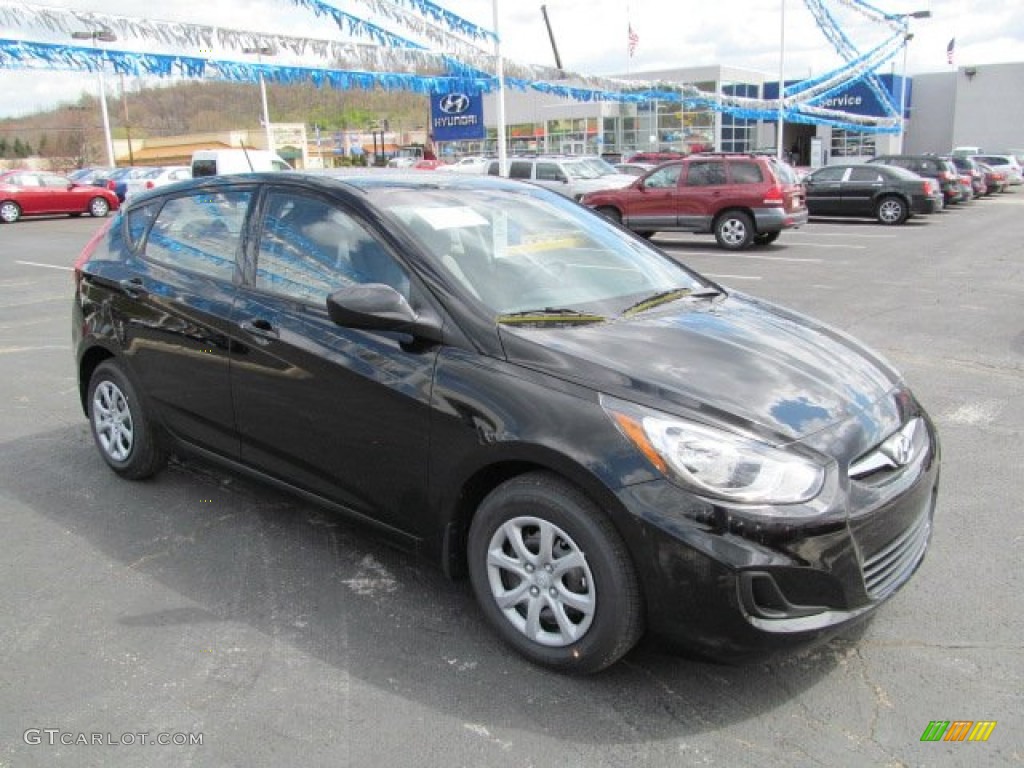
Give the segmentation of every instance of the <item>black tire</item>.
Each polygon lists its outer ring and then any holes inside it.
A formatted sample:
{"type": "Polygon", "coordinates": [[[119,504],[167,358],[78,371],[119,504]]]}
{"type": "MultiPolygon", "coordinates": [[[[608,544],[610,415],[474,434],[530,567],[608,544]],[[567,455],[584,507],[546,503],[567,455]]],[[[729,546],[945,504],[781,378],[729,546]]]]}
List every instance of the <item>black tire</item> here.
{"type": "Polygon", "coordinates": [[[0,201],[0,220],[4,223],[14,223],[20,218],[22,212],[20,206],[15,202],[10,200],[0,201]]]}
{"type": "Polygon", "coordinates": [[[616,208],[608,206],[603,206],[596,209],[596,211],[617,224],[622,224],[622,218],[620,213],[616,208]]]}
{"type": "Polygon", "coordinates": [[[131,382],[115,360],[106,360],[95,369],[90,380],[87,397],[88,416],[92,433],[100,454],[113,471],[127,479],[138,480],[152,476],[165,466],[167,456],[155,433],[152,421],[131,382]]]}
{"type": "Polygon", "coordinates": [[[656,233],[655,231],[641,230],[639,231],[635,231],[635,234],[646,239],[651,239],[656,233]]]}
{"type": "Polygon", "coordinates": [[[613,664],[634,646],[643,632],[643,611],[638,578],[623,541],[606,516],[578,489],[552,474],[534,472],[506,481],[487,496],[477,510],[469,532],[467,553],[472,586],[485,616],[500,636],[521,654],[533,662],[561,671],[583,674],[595,673],[613,664]],[[505,608],[499,606],[498,597],[509,598],[505,608]],[[543,541],[550,543],[545,553],[543,541]]]}
{"type": "Polygon", "coordinates": [[[753,222],[749,215],[740,211],[727,211],[719,216],[714,223],[714,233],[719,246],[727,250],[740,250],[748,248],[753,241],[755,233],[753,222]]]}
{"type": "Polygon", "coordinates": [[[93,197],[89,203],[89,211],[90,215],[96,218],[102,218],[107,216],[111,207],[108,201],[102,197],[93,197]]]}
{"type": "Polygon", "coordinates": [[[876,217],[881,224],[888,225],[899,225],[904,223],[909,216],[909,210],[907,204],[902,198],[891,195],[887,195],[879,200],[876,205],[876,217]]]}
{"type": "Polygon", "coordinates": [[[768,245],[774,242],[778,239],[780,232],[766,232],[755,235],[753,241],[755,245],[762,246],[768,245]]]}

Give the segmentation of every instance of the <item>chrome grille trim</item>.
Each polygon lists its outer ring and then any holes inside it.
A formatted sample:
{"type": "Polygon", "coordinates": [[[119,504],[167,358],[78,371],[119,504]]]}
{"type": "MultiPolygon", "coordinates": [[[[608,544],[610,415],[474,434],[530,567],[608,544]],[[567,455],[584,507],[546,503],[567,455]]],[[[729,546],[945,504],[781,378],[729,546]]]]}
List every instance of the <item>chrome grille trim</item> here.
{"type": "Polygon", "coordinates": [[[863,574],[866,590],[872,599],[882,599],[907,579],[922,558],[927,546],[931,525],[930,515],[926,512],[909,528],[900,536],[884,548],[865,560],[863,567],[863,574]]]}

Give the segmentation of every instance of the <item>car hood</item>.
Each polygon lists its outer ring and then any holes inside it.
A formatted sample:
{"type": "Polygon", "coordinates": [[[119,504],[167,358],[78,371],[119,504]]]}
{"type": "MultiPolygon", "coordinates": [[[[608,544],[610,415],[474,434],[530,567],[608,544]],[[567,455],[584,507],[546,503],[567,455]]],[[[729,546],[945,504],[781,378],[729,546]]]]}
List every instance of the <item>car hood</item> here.
{"type": "Polygon", "coordinates": [[[501,336],[510,362],[571,380],[596,390],[665,410],[704,414],[709,418],[742,423],[793,441],[860,414],[864,414],[901,383],[898,374],[883,360],[848,336],[804,316],[736,294],[714,300],[689,298],[627,318],[601,324],[539,329],[501,326],[501,336]]]}

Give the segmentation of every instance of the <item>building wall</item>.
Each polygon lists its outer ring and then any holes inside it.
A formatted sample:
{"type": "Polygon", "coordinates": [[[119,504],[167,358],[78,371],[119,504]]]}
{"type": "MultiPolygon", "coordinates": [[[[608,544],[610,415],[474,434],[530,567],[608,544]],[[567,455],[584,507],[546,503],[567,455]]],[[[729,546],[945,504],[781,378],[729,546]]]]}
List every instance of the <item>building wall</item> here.
{"type": "Polygon", "coordinates": [[[957,72],[941,72],[916,75],[913,80],[912,103],[907,131],[905,152],[909,154],[938,153],[947,153],[953,146],[953,126],[955,114],[955,83],[957,72]]]}
{"type": "Polygon", "coordinates": [[[988,151],[1024,147],[1024,62],[960,67],[956,72],[954,121],[951,146],[979,146],[988,151]]]}

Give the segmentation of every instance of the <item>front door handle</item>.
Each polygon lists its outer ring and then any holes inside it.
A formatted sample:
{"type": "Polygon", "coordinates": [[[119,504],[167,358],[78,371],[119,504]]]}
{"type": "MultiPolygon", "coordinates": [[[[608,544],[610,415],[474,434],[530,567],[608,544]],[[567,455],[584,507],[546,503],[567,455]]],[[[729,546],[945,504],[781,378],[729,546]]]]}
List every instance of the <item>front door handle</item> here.
{"type": "Polygon", "coordinates": [[[244,331],[254,336],[264,339],[270,340],[279,338],[279,331],[267,320],[260,317],[240,322],[240,328],[244,331]]]}

